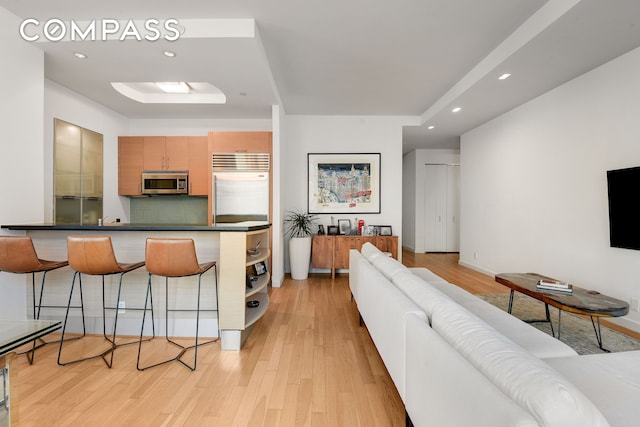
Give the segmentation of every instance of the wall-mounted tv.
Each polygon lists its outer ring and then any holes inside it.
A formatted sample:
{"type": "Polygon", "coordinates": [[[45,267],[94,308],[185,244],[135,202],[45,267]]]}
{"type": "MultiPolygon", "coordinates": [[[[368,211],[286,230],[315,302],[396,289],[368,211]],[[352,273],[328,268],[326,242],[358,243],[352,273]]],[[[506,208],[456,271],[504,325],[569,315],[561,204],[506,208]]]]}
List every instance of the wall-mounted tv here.
{"type": "Polygon", "coordinates": [[[634,167],[625,169],[611,170],[607,171],[609,215],[610,243],[611,247],[623,248],[640,250],[640,167],[634,167]]]}

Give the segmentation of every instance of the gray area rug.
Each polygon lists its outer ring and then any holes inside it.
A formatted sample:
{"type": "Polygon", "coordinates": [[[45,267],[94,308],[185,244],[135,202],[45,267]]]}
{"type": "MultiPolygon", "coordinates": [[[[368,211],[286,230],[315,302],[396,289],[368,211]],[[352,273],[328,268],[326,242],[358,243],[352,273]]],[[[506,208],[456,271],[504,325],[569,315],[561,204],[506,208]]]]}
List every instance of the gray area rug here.
{"type": "MultiPolygon", "coordinates": [[[[571,347],[579,354],[591,354],[604,353],[598,346],[592,323],[589,318],[583,318],[563,311],[561,315],[561,330],[560,339],[571,347]]],[[[522,294],[516,293],[514,299],[512,314],[522,320],[545,319],[544,303],[522,294]]],[[[640,341],[601,325],[603,347],[613,352],[640,350],[640,341]]],[[[507,312],[509,296],[507,293],[497,295],[477,295],[482,299],[507,312]]],[[[531,325],[551,336],[551,329],[548,322],[537,322],[531,325]]],[[[558,324],[558,309],[550,307],[550,315],[557,336],[558,324]]]]}

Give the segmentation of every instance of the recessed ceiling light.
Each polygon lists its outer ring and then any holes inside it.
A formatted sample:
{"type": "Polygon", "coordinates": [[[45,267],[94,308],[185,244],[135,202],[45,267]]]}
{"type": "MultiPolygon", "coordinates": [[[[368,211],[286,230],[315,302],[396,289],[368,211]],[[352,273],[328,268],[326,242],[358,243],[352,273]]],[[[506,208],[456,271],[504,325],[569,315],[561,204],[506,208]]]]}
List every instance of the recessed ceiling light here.
{"type": "Polygon", "coordinates": [[[162,53],[167,57],[168,57],[172,58],[176,56],[176,53],[172,51],[166,50],[162,53]]]}
{"type": "Polygon", "coordinates": [[[86,59],[87,57],[86,55],[80,52],[75,52],[74,55],[77,58],[82,59],[86,59]]]}
{"type": "Polygon", "coordinates": [[[511,74],[509,73],[506,73],[502,74],[499,78],[499,80],[505,80],[511,76],[511,74]]]}
{"type": "Polygon", "coordinates": [[[185,82],[154,82],[163,92],[172,94],[189,93],[191,90],[190,86],[185,82]]]}
{"type": "Polygon", "coordinates": [[[431,130],[435,128],[435,126],[434,125],[430,125],[429,127],[428,125],[428,130],[431,130]]]}
{"type": "Polygon", "coordinates": [[[451,110],[454,113],[456,113],[462,110],[462,108],[460,107],[456,107],[451,110]]]}

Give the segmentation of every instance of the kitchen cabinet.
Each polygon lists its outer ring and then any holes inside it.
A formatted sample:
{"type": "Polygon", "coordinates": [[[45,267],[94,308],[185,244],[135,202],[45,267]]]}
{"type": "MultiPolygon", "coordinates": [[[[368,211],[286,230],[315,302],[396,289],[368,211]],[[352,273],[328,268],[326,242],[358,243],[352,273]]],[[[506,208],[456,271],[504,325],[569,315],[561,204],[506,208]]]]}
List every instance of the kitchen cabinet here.
{"type": "Polygon", "coordinates": [[[210,191],[210,158],[208,150],[208,136],[170,136],[166,137],[162,136],[119,136],[118,141],[118,194],[122,196],[138,196],[142,194],[141,177],[143,170],[189,170],[189,195],[198,196],[207,196],[210,191]]]}
{"type": "Polygon", "coordinates": [[[335,277],[335,269],[345,269],[349,267],[349,251],[352,249],[360,250],[363,244],[370,242],[383,252],[388,252],[393,258],[397,259],[398,249],[398,236],[366,236],[344,235],[329,236],[325,235],[314,235],[312,243],[312,268],[331,269],[332,277],[335,277]]]}
{"type": "Polygon", "coordinates": [[[144,170],[187,170],[189,161],[188,137],[184,136],[153,136],[151,137],[144,137],[144,170]]]}
{"type": "Polygon", "coordinates": [[[142,172],[144,169],[144,138],[136,136],[120,136],[118,139],[118,194],[122,196],[136,196],[141,195],[142,186],[141,179],[142,172]]]}
{"type": "Polygon", "coordinates": [[[210,190],[210,171],[209,167],[210,161],[210,157],[208,153],[208,136],[188,136],[188,159],[189,181],[189,194],[196,196],[207,196],[210,190]]]}
{"type": "Polygon", "coordinates": [[[233,153],[237,152],[256,153],[271,153],[271,143],[272,133],[259,131],[253,132],[244,132],[209,132],[209,143],[213,153],[233,153]]]}
{"type": "Polygon", "coordinates": [[[54,216],[56,224],[73,224],[82,225],[97,224],[99,218],[103,216],[102,200],[103,192],[103,135],[98,133],[55,118],[54,125],[54,181],[55,211],[54,216]]]}

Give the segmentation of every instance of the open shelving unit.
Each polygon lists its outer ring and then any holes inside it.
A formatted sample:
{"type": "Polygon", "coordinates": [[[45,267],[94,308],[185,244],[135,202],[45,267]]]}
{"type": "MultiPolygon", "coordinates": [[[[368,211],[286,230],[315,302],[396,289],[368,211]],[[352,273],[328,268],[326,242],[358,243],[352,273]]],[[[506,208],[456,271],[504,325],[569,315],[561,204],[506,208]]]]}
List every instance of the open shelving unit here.
{"type": "Polygon", "coordinates": [[[269,285],[271,281],[269,261],[271,256],[270,248],[261,247],[257,254],[249,255],[248,250],[256,247],[258,241],[263,245],[270,241],[269,237],[270,227],[259,230],[244,232],[221,232],[220,237],[220,305],[219,321],[221,333],[221,345],[223,350],[239,350],[250,333],[253,326],[266,312],[269,305],[269,285]],[[257,280],[253,281],[250,289],[246,284],[247,270],[259,263],[265,263],[265,273],[256,275],[257,280]],[[258,307],[248,307],[247,302],[252,300],[259,301],[258,307]]]}

